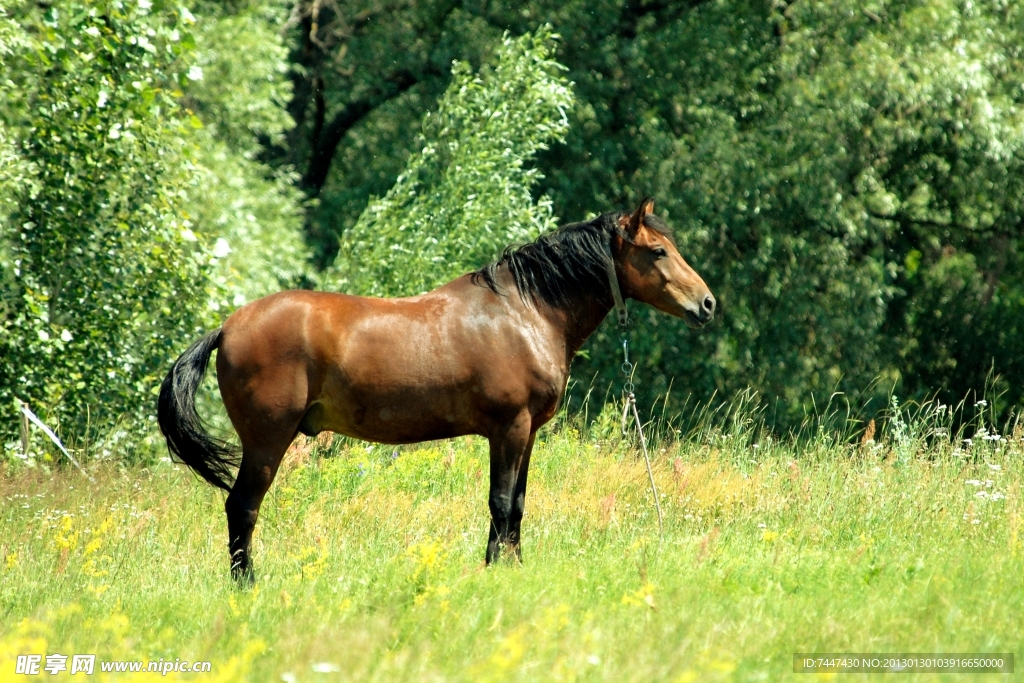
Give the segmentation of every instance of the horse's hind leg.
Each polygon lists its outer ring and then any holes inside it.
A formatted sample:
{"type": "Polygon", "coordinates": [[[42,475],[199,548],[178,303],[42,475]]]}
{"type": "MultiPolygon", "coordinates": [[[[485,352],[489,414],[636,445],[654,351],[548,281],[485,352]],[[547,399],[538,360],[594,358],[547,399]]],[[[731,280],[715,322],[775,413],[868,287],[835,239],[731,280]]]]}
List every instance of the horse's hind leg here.
{"type": "Polygon", "coordinates": [[[294,438],[308,403],[307,369],[300,363],[273,363],[255,352],[261,349],[249,337],[233,338],[227,325],[217,363],[218,381],[225,407],[241,443],[243,453],[238,475],[225,503],[228,526],[232,576],[240,582],[252,584],[254,580],[250,555],[251,540],[261,504],[275,476],[284,454],[294,438]]]}
{"type": "Polygon", "coordinates": [[[273,480],[284,454],[294,437],[294,430],[268,443],[263,443],[258,446],[243,443],[243,457],[236,481],[225,503],[228,525],[232,577],[240,583],[251,585],[254,581],[250,549],[252,536],[262,501],[273,480]]]}

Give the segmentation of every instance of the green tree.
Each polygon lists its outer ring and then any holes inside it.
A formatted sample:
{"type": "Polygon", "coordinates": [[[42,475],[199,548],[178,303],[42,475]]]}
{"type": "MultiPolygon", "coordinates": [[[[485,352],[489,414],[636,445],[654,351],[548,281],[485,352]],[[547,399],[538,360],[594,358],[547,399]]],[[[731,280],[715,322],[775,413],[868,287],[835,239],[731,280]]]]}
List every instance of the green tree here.
{"type": "MultiPolygon", "coordinates": [[[[28,170],[14,143],[13,136],[5,117],[0,116],[0,226],[10,225],[10,217],[16,205],[14,188],[30,183],[28,170]]],[[[10,19],[4,6],[0,3],[0,63],[11,60],[25,48],[25,41],[16,23],[10,19]]],[[[13,285],[12,281],[14,270],[9,245],[5,239],[0,239],[0,279],[0,291],[7,292],[13,285]]],[[[0,102],[6,102],[11,96],[11,90],[14,84],[9,80],[2,80],[0,84],[0,102]]],[[[6,318],[8,301],[0,296],[0,318],[6,318]]]]}
{"type": "Polygon", "coordinates": [[[424,292],[496,258],[507,244],[529,241],[555,225],[549,200],[534,202],[529,191],[541,175],[527,164],[534,155],[562,136],[568,128],[567,111],[572,106],[572,94],[551,55],[554,46],[550,30],[543,27],[534,34],[504,40],[491,63],[475,75],[465,63],[454,64],[452,83],[439,101],[437,111],[424,117],[420,151],[414,154],[390,191],[381,200],[373,199],[353,228],[345,233],[337,260],[331,270],[333,286],[345,291],[380,296],[410,295],[424,292]]]}
{"type": "MultiPolygon", "coordinates": [[[[566,146],[540,158],[556,211],[567,217],[620,196],[657,195],[660,209],[679,229],[682,249],[720,297],[720,320],[700,335],[689,334],[678,322],[644,311],[637,341],[645,399],[649,402],[670,385],[703,398],[753,387],[770,402],[779,425],[791,425],[837,389],[860,405],[892,388],[919,399],[939,389],[947,402],[983,388],[990,368],[1005,374],[1009,403],[1022,402],[1019,323],[1022,318],[1021,245],[1021,139],[1022,13],[1016,5],[925,0],[906,2],[715,2],[663,22],[667,8],[654,9],[629,41],[620,34],[605,40],[606,68],[578,68],[592,62],[565,57],[581,103],[566,146]],[[877,392],[862,395],[878,377],[877,392]]],[[[576,372],[613,379],[618,351],[614,334],[601,334],[576,372]]]]}
{"type": "Polygon", "coordinates": [[[195,63],[184,99],[204,126],[193,135],[195,145],[190,214],[197,233],[213,246],[216,262],[212,272],[211,325],[219,324],[224,314],[244,303],[277,291],[311,283],[313,275],[308,265],[309,253],[302,235],[305,196],[297,187],[298,176],[290,167],[271,168],[259,159],[264,144],[279,144],[294,124],[285,107],[291,95],[287,56],[280,30],[286,19],[286,5],[272,0],[255,0],[232,3],[198,3],[192,8],[196,21],[192,34],[195,45],[195,63]]]}
{"type": "Polygon", "coordinates": [[[678,67],[662,64],[672,83],[687,84],[671,94],[677,111],[665,107],[659,134],[651,134],[652,148],[676,150],[672,163],[652,166],[638,178],[664,188],[670,212],[684,224],[697,263],[706,263],[710,279],[722,293],[723,323],[716,334],[697,339],[695,360],[670,374],[685,376],[717,374],[716,386],[734,390],[748,383],[769,397],[781,397],[794,416],[837,387],[852,397],[881,375],[883,392],[897,382],[899,392],[919,397],[943,388],[946,400],[960,399],[968,389],[982,390],[993,359],[1006,359],[1005,336],[959,347],[958,338],[987,328],[979,322],[991,313],[1007,314],[1012,281],[999,284],[998,251],[1021,240],[1021,115],[1020,10],[942,0],[874,4],[823,2],[777,4],[736,23],[738,6],[712,5],[690,18],[690,34],[680,33],[678,67]],[[930,315],[950,315],[945,325],[923,325],[922,309],[937,303],[936,290],[963,290],[956,310],[937,308],[930,315]],[[977,276],[991,285],[989,293],[955,284],[970,261],[977,276]],[[943,263],[948,258],[961,259],[957,269],[943,263]],[[733,24],[714,14],[729,11],[733,24]]]}
{"type": "Polygon", "coordinates": [[[0,241],[5,251],[0,329],[0,428],[5,439],[16,433],[15,398],[26,401],[53,423],[83,438],[87,424],[102,431],[123,415],[144,419],[151,412],[149,396],[178,340],[191,337],[205,302],[206,253],[187,241],[188,137],[197,121],[180,107],[178,88],[187,81],[189,51],[181,37],[187,29],[179,12],[153,10],[150,2],[85,4],[70,0],[46,7],[18,4],[11,15],[22,41],[2,61],[0,81],[7,84],[0,115],[16,159],[7,165],[0,193],[8,197],[0,241]]]}

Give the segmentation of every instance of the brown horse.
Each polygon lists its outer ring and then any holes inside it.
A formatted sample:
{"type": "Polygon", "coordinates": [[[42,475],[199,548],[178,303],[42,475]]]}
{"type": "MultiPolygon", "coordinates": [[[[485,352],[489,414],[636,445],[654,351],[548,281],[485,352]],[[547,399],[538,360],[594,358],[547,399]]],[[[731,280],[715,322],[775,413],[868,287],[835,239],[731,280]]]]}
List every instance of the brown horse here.
{"type": "Polygon", "coordinates": [[[520,537],[529,462],[537,430],[554,416],[563,395],[574,355],[607,315],[619,295],[645,302],[696,327],[712,319],[716,302],[705,283],[678,253],[665,223],[651,214],[654,202],[647,198],[635,212],[608,213],[590,221],[568,225],[523,246],[507,249],[498,261],[423,295],[397,299],[379,299],[309,291],[285,291],[247,304],[229,316],[222,327],[194,343],[176,362],[161,386],[157,416],[171,452],[209,482],[229,492],[226,502],[232,575],[251,583],[250,542],[260,506],[285,452],[299,431],[311,436],[326,430],[379,443],[402,444],[474,434],[486,437],[490,444],[490,508],[492,522],[485,556],[490,564],[505,547],[521,560],[520,537]],[[206,434],[195,409],[194,398],[213,350],[219,349],[216,364],[220,393],[241,443],[241,453],[206,434]]]}

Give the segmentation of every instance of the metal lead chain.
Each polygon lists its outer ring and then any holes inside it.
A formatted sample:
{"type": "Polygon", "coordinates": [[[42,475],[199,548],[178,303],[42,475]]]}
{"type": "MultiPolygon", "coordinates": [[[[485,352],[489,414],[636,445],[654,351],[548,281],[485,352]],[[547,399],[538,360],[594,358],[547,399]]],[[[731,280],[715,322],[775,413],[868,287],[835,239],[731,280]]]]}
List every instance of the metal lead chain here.
{"type": "Polygon", "coordinates": [[[623,388],[624,394],[629,395],[633,393],[635,387],[632,381],[632,377],[634,366],[629,360],[628,337],[627,333],[623,331],[621,338],[624,360],[621,366],[624,376],[624,384],[623,388]]]}
{"type": "Polygon", "coordinates": [[[635,366],[629,360],[628,337],[627,331],[623,330],[620,337],[622,343],[623,355],[623,360],[621,367],[624,376],[623,393],[624,407],[621,424],[621,430],[624,437],[627,433],[629,413],[629,407],[631,402],[635,403],[634,392],[635,387],[632,381],[633,370],[635,366]]]}

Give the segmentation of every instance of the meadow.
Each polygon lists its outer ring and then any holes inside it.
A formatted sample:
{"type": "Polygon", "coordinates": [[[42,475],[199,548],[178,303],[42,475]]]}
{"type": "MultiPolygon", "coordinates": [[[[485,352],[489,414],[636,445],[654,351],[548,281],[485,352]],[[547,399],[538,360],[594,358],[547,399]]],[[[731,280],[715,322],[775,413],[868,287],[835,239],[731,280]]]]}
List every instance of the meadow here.
{"type": "MultiPolygon", "coordinates": [[[[6,467],[0,473],[0,682],[33,680],[14,672],[18,653],[95,653],[99,660],[211,661],[211,673],[169,673],[168,679],[204,681],[749,681],[820,680],[828,675],[793,673],[794,652],[1023,652],[1024,544],[1021,494],[1024,433],[1019,427],[1002,434],[975,427],[972,440],[943,428],[944,409],[932,408],[890,422],[884,435],[836,438],[823,431],[779,441],[734,415],[716,427],[654,442],[652,456],[666,522],[660,539],[644,462],[610,417],[587,428],[564,422],[544,432],[534,454],[524,527],[524,564],[482,565],[487,530],[485,441],[473,437],[398,449],[320,437],[293,445],[265,503],[255,536],[256,586],[242,592],[229,579],[222,495],[166,459],[136,465],[94,460],[89,466],[95,485],[74,469],[6,467]]],[[[965,674],[903,674],[900,681],[961,680],[965,674]]],[[[1010,674],[975,674],[970,680],[1009,680],[1010,674]]],[[[843,681],[870,680],[869,674],[843,674],[843,681]]],[[[98,672],[94,679],[134,677],[98,672]]]]}

